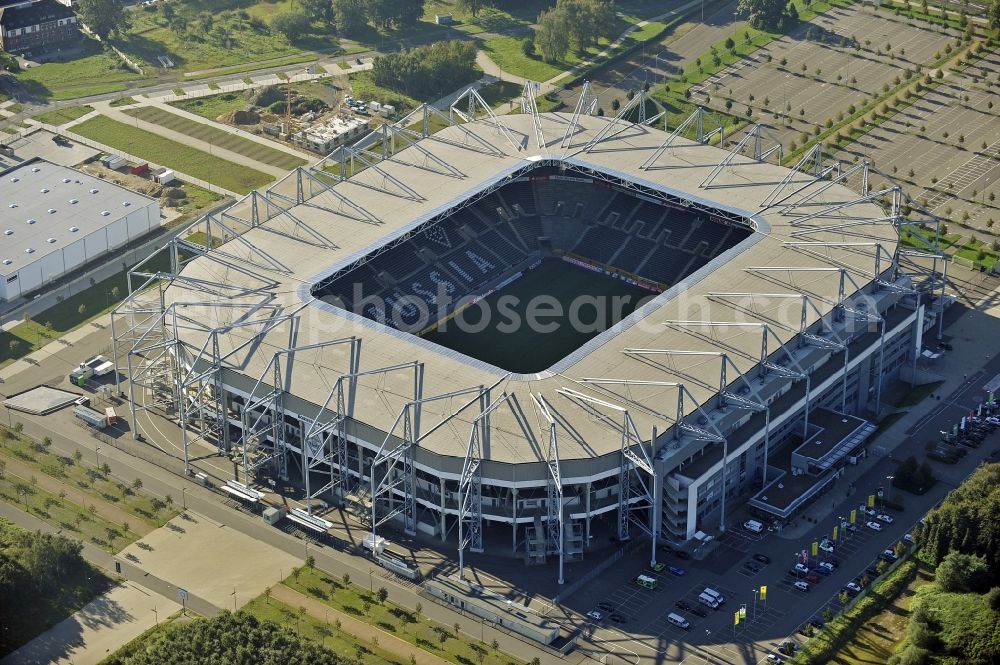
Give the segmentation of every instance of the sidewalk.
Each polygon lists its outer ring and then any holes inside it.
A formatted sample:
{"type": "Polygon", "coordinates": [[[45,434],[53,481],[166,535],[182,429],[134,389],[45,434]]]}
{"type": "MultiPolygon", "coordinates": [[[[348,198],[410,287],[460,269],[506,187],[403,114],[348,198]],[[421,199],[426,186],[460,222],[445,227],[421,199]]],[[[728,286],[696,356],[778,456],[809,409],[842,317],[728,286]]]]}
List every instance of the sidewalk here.
{"type": "Polygon", "coordinates": [[[284,585],[280,584],[272,588],[271,598],[296,608],[303,607],[310,616],[329,623],[331,618],[340,621],[342,631],[370,645],[373,637],[378,638],[378,647],[392,653],[400,658],[400,662],[407,662],[412,654],[417,665],[451,665],[449,662],[394,635],[344,613],[284,585]]]}

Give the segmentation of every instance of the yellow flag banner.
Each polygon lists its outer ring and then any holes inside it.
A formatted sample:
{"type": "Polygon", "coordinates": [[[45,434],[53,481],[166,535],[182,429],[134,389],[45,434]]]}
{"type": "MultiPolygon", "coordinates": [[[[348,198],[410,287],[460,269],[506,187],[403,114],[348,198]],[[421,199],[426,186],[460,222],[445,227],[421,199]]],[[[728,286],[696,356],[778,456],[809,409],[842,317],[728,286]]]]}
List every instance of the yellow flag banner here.
{"type": "Polygon", "coordinates": [[[869,495],[868,497],[867,504],[869,508],[873,508],[875,504],[875,495],[869,495]]]}
{"type": "Polygon", "coordinates": [[[856,521],[856,515],[857,511],[856,510],[852,510],[850,514],[850,523],[855,525],[856,521]]]}
{"type": "Polygon", "coordinates": [[[736,611],[734,615],[734,626],[739,625],[740,621],[740,612],[736,611]]]}
{"type": "Polygon", "coordinates": [[[767,590],[767,586],[763,584],[760,588],[760,598],[762,601],[766,600],[767,590]]]}
{"type": "Polygon", "coordinates": [[[818,556],[818,543],[814,541],[812,544],[812,556],[814,557],[818,556]]]}

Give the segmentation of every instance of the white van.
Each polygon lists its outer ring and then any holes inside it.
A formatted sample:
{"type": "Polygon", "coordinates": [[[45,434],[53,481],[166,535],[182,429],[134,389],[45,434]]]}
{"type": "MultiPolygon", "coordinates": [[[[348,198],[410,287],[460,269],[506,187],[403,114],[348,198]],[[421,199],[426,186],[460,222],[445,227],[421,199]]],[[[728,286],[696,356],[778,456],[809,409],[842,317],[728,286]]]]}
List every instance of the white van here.
{"type": "Polygon", "coordinates": [[[704,594],[709,596],[713,598],[719,605],[724,604],[725,600],[726,600],[724,596],[717,591],[709,587],[706,587],[703,592],[704,594]]]}
{"type": "Polygon", "coordinates": [[[749,520],[743,523],[743,528],[748,531],[755,533],[760,533],[764,530],[764,526],[761,522],[754,520],[749,520]]]}
{"type": "Polygon", "coordinates": [[[799,581],[794,582],[794,588],[804,592],[808,592],[810,588],[808,582],[803,581],[799,580],[799,581]]]}
{"type": "Polygon", "coordinates": [[[718,601],[713,597],[704,593],[701,593],[698,598],[699,602],[714,609],[718,609],[719,605],[718,601]]]}
{"type": "Polygon", "coordinates": [[[674,613],[670,613],[667,618],[668,622],[672,624],[682,628],[686,630],[690,627],[690,622],[686,618],[681,615],[674,613]]]}

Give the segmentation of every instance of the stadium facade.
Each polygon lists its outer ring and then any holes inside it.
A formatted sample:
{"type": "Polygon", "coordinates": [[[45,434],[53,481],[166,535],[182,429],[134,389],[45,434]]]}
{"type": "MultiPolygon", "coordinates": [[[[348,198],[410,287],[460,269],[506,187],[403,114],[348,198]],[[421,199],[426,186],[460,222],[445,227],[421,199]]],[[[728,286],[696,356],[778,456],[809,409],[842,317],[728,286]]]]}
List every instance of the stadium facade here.
{"type": "Polygon", "coordinates": [[[200,439],[232,457],[251,484],[276,475],[300,481],[307,497],[342,500],[375,530],[387,525],[457,543],[460,551],[509,552],[536,562],[577,558],[608,538],[627,539],[643,532],[677,544],[723,528],[737,506],[780,524],[831,486],[845,465],[864,455],[885,386],[912,365],[936,314],[928,307],[936,281],[918,283],[903,269],[908,255],[899,245],[905,199],[894,184],[875,188],[876,172],[865,163],[841,170],[811,150],[791,169],[774,164],[781,151],[754,126],[728,151],[715,146],[700,110],[673,134],[655,127],[660,118],[625,119],[644,110],[641,94],[615,118],[594,117],[586,93],[574,113],[537,113],[528,85],[521,114],[495,117],[471,91],[444,114],[428,106],[372,135],[197,223],[211,248],[177,239],[170,275],[133,270],[131,296],[113,317],[116,349],[128,375],[132,409],[162,411],[178,419],[187,447],[200,439]],[[518,278],[544,258],[563,260],[648,289],[652,298],[542,371],[519,374],[430,342],[419,335],[443,316],[440,310],[421,318],[414,310],[449,295],[445,318],[518,278]],[[429,135],[435,121],[449,126],[429,135]]]}

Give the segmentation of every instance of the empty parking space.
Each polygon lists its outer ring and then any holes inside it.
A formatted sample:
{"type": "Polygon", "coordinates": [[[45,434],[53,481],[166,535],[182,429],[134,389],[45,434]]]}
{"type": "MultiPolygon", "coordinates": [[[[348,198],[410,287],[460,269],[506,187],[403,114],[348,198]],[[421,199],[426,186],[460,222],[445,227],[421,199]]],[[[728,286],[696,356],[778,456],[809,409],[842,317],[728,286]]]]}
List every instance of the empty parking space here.
{"type": "Polygon", "coordinates": [[[788,146],[803,133],[810,134],[815,126],[850,115],[852,107],[859,109],[916,73],[918,66],[925,67],[942,57],[946,48],[955,48],[960,35],[957,31],[935,27],[873,11],[858,4],[849,8],[836,8],[819,17],[793,35],[782,37],[692,89],[692,99],[721,111],[726,110],[742,116],[749,105],[754,111],[754,117],[769,128],[775,139],[788,146]]]}
{"type": "Polygon", "coordinates": [[[1000,56],[994,53],[980,59],[961,73],[951,72],[935,89],[925,92],[915,103],[871,131],[835,156],[847,162],[869,157],[882,171],[895,175],[909,195],[935,213],[983,229],[989,219],[1000,220],[997,180],[1000,169],[1000,94],[986,84],[996,84],[1000,75],[1000,56]]]}

